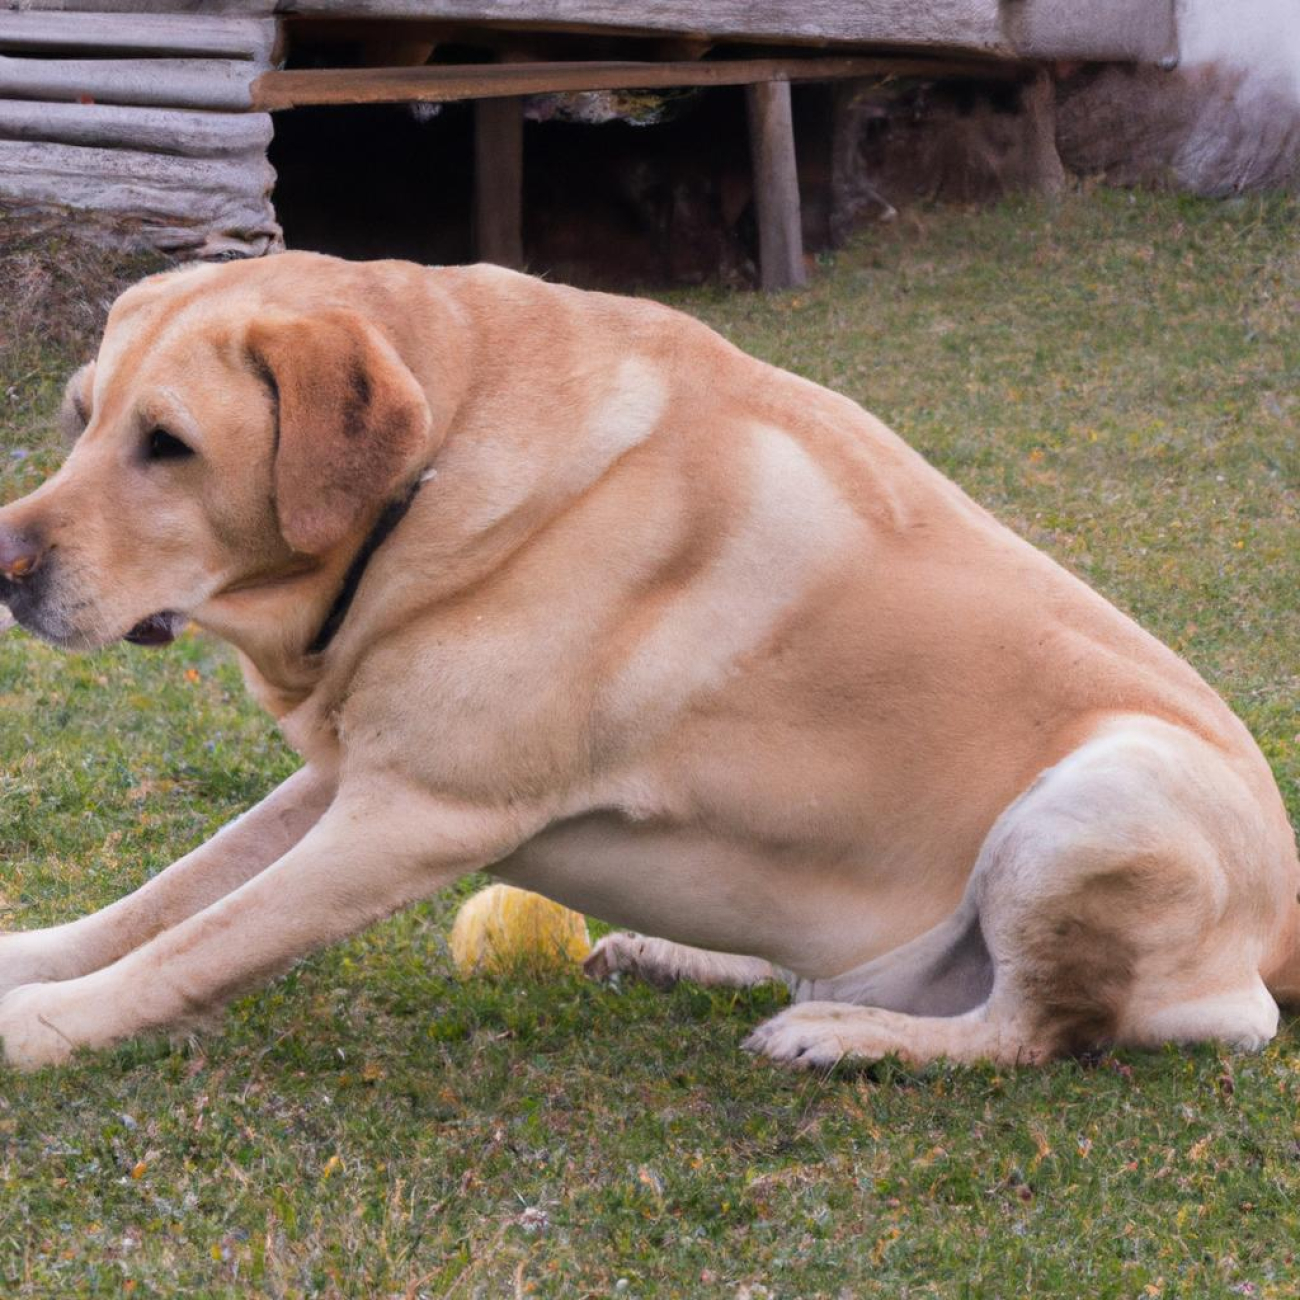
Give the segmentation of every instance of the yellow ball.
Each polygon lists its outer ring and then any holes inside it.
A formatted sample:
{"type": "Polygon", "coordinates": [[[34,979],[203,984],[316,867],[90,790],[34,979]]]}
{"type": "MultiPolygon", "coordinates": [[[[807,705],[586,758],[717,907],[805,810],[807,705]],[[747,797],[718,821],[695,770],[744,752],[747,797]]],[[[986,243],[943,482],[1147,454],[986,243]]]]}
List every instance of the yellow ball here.
{"type": "Polygon", "coordinates": [[[522,970],[533,973],[583,960],[590,951],[590,941],[584,917],[538,894],[497,883],[472,895],[459,909],[449,939],[453,961],[461,975],[498,974],[522,970]]]}

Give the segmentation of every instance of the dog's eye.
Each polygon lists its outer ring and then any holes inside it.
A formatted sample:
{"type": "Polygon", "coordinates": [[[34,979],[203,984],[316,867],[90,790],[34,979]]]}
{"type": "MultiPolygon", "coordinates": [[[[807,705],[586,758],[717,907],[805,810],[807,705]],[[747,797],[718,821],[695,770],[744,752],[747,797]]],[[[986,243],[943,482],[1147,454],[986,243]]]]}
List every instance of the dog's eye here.
{"type": "Polygon", "coordinates": [[[180,439],[162,428],[154,428],[146,435],[145,450],[145,458],[149,461],[172,460],[188,458],[195,454],[192,448],[180,439]]]}

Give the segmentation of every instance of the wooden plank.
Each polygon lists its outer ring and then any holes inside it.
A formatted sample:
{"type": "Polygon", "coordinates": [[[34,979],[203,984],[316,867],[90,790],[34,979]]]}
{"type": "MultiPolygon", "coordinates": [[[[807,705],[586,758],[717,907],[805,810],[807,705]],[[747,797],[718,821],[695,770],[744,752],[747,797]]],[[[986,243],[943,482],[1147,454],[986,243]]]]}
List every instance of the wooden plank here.
{"type": "Polygon", "coordinates": [[[887,48],[958,50],[1010,55],[1014,54],[1002,31],[1002,6],[999,0],[875,0],[850,4],[842,0],[676,0],[544,0],[380,0],[283,0],[277,12],[318,17],[428,18],[477,23],[505,22],[517,27],[591,27],[715,37],[735,41],[813,44],[847,43],[887,48]]]}
{"type": "Polygon", "coordinates": [[[477,255],[480,260],[518,269],[524,265],[522,235],[523,138],[523,100],[516,97],[477,100],[475,105],[475,216],[477,255]]]}
{"type": "Polygon", "coordinates": [[[277,20],[168,14],[79,14],[0,11],[0,50],[117,53],[134,52],[187,57],[229,57],[270,63],[277,40],[277,20]]]}
{"type": "Polygon", "coordinates": [[[252,84],[252,106],[270,112],[306,105],[425,101],[435,102],[586,90],[742,85],[779,80],[824,80],[844,77],[935,76],[977,75],[990,77],[1020,75],[1020,67],[1001,63],[949,62],[931,59],[826,58],[810,59],[761,59],[663,62],[613,61],[455,65],[432,65],[424,67],[266,71],[252,84]]]}
{"type": "Polygon", "coordinates": [[[763,290],[770,291],[802,286],[808,282],[803,257],[800,205],[789,82],[762,82],[746,87],[754,190],[760,242],[760,279],[763,290]]]}
{"type": "Polygon", "coordinates": [[[251,85],[262,72],[260,65],[244,60],[184,59],[99,59],[83,60],[0,57],[0,98],[29,98],[79,102],[96,102],[245,111],[252,106],[251,85]]]}
{"type": "Polygon", "coordinates": [[[167,154],[204,157],[266,151],[274,134],[269,114],[207,112],[99,104],[0,100],[0,139],[45,141],[73,145],[129,148],[167,154]]]}

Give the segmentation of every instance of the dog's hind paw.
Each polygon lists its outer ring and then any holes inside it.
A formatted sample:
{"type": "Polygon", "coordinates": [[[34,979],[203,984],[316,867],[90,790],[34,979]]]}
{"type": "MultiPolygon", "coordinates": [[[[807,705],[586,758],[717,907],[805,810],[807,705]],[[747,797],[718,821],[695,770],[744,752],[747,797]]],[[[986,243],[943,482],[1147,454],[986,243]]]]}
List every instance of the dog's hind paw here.
{"type": "Polygon", "coordinates": [[[599,981],[611,981],[624,974],[635,976],[661,990],[667,990],[677,983],[680,975],[673,962],[666,959],[664,951],[674,946],[658,940],[628,932],[611,933],[598,941],[583,964],[584,973],[590,978],[599,981]]]}
{"type": "Polygon", "coordinates": [[[790,1007],[758,1027],[743,1044],[746,1049],[784,1063],[815,1068],[829,1068],[844,1060],[867,1064],[892,1055],[917,1066],[942,1059],[956,1064],[983,1061],[1011,1065],[1036,1065],[1053,1057],[1053,1043],[1028,1030],[1023,1019],[990,1017],[984,1008],[953,1017],[915,1016],[883,1009],[830,1002],[805,1002],[790,1007]]]}

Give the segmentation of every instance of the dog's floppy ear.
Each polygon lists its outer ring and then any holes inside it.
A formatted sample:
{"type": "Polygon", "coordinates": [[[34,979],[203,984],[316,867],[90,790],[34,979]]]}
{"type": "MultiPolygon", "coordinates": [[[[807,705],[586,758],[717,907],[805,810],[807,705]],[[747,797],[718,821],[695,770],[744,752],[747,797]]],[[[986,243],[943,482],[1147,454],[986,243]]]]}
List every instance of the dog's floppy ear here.
{"type": "Polygon", "coordinates": [[[57,418],[60,432],[66,446],[71,447],[85,430],[91,418],[91,396],[95,362],[91,361],[83,365],[71,376],[66,385],[57,418]]]}
{"type": "Polygon", "coordinates": [[[331,308],[306,315],[264,314],[250,324],[246,344],[255,363],[274,391],[278,407],[278,435],[273,472],[275,499],[281,533],[295,551],[316,556],[327,552],[390,499],[430,455],[430,406],[417,380],[380,331],[354,312],[331,308]]]}

